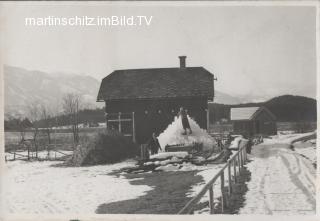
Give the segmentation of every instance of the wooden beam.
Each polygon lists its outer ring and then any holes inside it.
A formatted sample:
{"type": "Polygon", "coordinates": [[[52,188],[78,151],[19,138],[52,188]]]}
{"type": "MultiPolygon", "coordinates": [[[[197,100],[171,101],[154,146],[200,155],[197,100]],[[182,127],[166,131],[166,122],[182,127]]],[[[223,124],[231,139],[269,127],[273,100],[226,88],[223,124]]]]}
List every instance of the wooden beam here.
{"type": "Polygon", "coordinates": [[[121,112],[119,112],[118,117],[118,129],[121,134],[121,112]]]}
{"type": "Polygon", "coordinates": [[[118,119],[110,119],[107,121],[112,122],[120,122],[118,121],[125,122],[130,122],[133,120],[131,119],[120,119],[119,121],[119,117],[118,119]]]}
{"type": "Polygon", "coordinates": [[[105,116],[106,126],[106,131],[108,128],[108,113],[105,112],[105,116]]]}
{"type": "Polygon", "coordinates": [[[214,199],[213,184],[209,189],[209,202],[210,210],[210,214],[214,214],[214,199]]]}
{"type": "Polygon", "coordinates": [[[228,167],[228,178],[229,186],[228,184],[229,195],[231,195],[232,191],[232,186],[231,171],[231,164],[230,160],[227,161],[228,167]]]}
{"type": "Polygon", "coordinates": [[[132,112],[132,134],[134,144],[136,141],[135,126],[135,114],[136,113],[132,112]]]}
{"type": "Polygon", "coordinates": [[[225,202],[224,187],[224,180],[225,182],[224,177],[224,171],[222,171],[220,176],[221,182],[221,212],[224,213],[225,202]]]}

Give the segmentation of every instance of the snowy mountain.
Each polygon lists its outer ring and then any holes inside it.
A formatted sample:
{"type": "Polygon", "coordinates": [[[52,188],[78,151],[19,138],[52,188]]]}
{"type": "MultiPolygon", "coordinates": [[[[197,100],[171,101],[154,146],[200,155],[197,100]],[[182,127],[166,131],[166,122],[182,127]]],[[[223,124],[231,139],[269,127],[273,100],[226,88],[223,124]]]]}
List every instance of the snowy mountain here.
{"type": "Polygon", "coordinates": [[[225,104],[238,104],[246,102],[247,101],[238,97],[234,97],[225,93],[219,91],[215,91],[215,94],[214,103],[225,104]]]}
{"type": "MultiPolygon", "coordinates": [[[[5,113],[6,117],[13,116],[21,116],[26,114],[27,105],[32,102],[38,102],[47,105],[57,112],[61,111],[61,105],[64,94],[69,93],[76,93],[82,95],[84,106],[86,108],[91,108],[102,107],[103,103],[96,102],[96,98],[100,85],[100,81],[92,77],[78,74],[56,73],[48,73],[40,71],[28,70],[22,68],[10,66],[4,66],[4,76],[5,86],[4,90],[5,98],[5,113]]],[[[215,103],[230,104],[237,104],[247,102],[247,101],[241,98],[231,96],[222,92],[216,91],[215,103]]]]}
{"type": "Polygon", "coordinates": [[[8,116],[25,115],[28,103],[37,102],[47,105],[52,109],[60,111],[59,110],[63,96],[67,93],[76,93],[82,96],[84,108],[94,108],[99,104],[96,102],[96,98],[98,91],[100,82],[94,78],[88,76],[71,74],[53,73],[51,74],[39,71],[31,71],[21,68],[9,66],[4,66],[4,84],[5,86],[4,91],[5,115],[8,116]]]}

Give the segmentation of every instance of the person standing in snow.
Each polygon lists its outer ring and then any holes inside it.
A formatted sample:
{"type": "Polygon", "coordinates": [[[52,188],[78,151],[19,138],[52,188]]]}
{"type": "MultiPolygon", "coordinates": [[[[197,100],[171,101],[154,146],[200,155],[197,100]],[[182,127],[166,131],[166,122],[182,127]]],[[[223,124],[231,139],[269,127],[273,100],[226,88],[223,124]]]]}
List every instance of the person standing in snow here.
{"type": "Polygon", "coordinates": [[[180,112],[179,110],[178,116],[182,117],[181,118],[182,124],[184,131],[183,135],[184,134],[187,134],[187,129],[189,130],[189,134],[192,134],[192,129],[191,131],[190,125],[188,119],[186,110],[183,109],[183,107],[180,107],[180,112]]]}
{"type": "Polygon", "coordinates": [[[147,144],[149,149],[151,150],[151,154],[153,155],[158,153],[159,150],[161,150],[161,147],[158,140],[156,136],[156,133],[153,132],[152,134],[152,138],[149,140],[147,144]]]}

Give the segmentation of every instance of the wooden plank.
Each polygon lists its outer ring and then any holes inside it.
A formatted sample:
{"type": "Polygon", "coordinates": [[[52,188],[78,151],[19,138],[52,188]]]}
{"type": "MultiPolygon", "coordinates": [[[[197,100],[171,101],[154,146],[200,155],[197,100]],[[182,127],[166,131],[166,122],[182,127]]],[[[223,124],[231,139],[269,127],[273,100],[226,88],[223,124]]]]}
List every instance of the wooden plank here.
{"type": "Polygon", "coordinates": [[[136,113],[132,112],[132,134],[133,142],[135,143],[136,142],[135,127],[135,114],[136,113]]]}
{"type": "Polygon", "coordinates": [[[206,124],[207,128],[207,133],[209,130],[209,125],[210,125],[209,121],[210,123],[209,118],[209,111],[210,110],[206,109],[206,119],[207,117],[206,122],[207,126],[206,124]]]}
{"type": "Polygon", "coordinates": [[[238,164],[237,162],[239,173],[239,177],[240,175],[241,170],[240,161],[240,155],[238,153],[238,164]]]}
{"type": "Polygon", "coordinates": [[[228,182],[229,184],[228,185],[229,195],[233,194],[232,193],[232,186],[231,171],[231,162],[228,160],[227,164],[228,162],[228,182]]]}
{"type": "Polygon", "coordinates": [[[242,155],[242,151],[241,149],[239,153],[240,159],[240,167],[244,166],[243,165],[242,155]]]}
{"type": "Polygon", "coordinates": [[[213,187],[212,185],[209,189],[209,202],[210,210],[210,214],[214,214],[214,196],[213,187]]]}
{"type": "Polygon", "coordinates": [[[121,112],[119,112],[118,119],[118,126],[119,124],[118,128],[120,133],[122,132],[121,127],[121,112]]]}
{"type": "Polygon", "coordinates": [[[236,185],[237,180],[237,176],[236,165],[236,160],[235,159],[231,162],[233,162],[234,176],[234,182],[236,185]]]}
{"type": "Polygon", "coordinates": [[[243,167],[246,162],[245,154],[244,153],[246,148],[245,146],[242,150],[242,155],[243,163],[243,167]]]}
{"type": "Polygon", "coordinates": [[[220,180],[221,184],[221,212],[224,213],[225,201],[224,186],[224,171],[222,171],[220,176],[221,182],[220,180]]]}
{"type": "Polygon", "coordinates": [[[121,120],[117,119],[109,119],[108,122],[120,122],[118,121],[123,122],[130,122],[133,120],[131,119],[119,119],[121,120]]]}
{"type": "Polygon", "coordinates": [[[108,113],[105,113],[105,117],[106,125],[106,129],[108,129],[108,113]]]}
{"type": "Polygon", "coordinates": [[[245,149],[245,155],[246,163],[248,159],[247,150],[247,149],[245,149]]]}

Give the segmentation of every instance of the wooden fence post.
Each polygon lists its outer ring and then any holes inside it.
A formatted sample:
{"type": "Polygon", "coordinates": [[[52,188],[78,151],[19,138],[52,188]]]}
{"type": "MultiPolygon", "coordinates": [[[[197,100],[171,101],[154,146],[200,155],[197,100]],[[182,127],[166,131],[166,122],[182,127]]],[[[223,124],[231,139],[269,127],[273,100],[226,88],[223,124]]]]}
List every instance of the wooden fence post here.
{"type": "Polygon", "coordinates": [[[240,160],[240,167],[242,167],[243,163],[242,154],[242,150],[241,148],[239,152],[240,160]]]}
{"type": "Polygon", "coordinates": [[[206,119],[207,117],[206,121],[207,127],[207,132],[209,132],[210,121],[209,120],[209,109],[206,109],[206,119]]]}
{"type": "Polygon", "coordinates": [[[108,130],[108,113],[105,113],[105,117],[106,125],[106,130],[108,130]]]}
{"type": "Polygon", "coordinates": [[[30,153],[30,147],[29,144],[27,148],[28,150],[28,160],[30,160],[30,155],[29,157],[30,153]]]}
{"type": "Polygon", "coordinates": [[[228,184],[229,195],[231,195],[232,191],[232,186],[231,171],[231,163],[229,159],[227,163],[228,163],[228,178],[229,186],[228,184]]]}
{"type": "Polygon", "coordinates": [[[135,143],[136,142],[135,127],[135,114],[136,113],[132,112],[132,130],[133,142],[135,143]]]}
{"type": "Polygon", "coordinates": [[[221,180],[221,212],[224,213],[225,200],[224,195],[224,171],[222,171],[220,176],[221,180]]]}
{"type": "Polygon", "coordinates": [[[237,180],[237,176],[236,165],[236,158],[233,158],[233,162],[234,176],[234,182],[236,185],[237,180]]]}
{"type": "Polygon", "coordinates": [[[118,129],[121,134],[121,112],[119,112],[118,117],[118,129]]]}
{"type": "Polygon", "coordinates": [[[210,210],[210,214],[214,214],[214,199],[213,184],[209,189],[209,202],[210,210]]]}
{"type": "MultiPolygon", "coordinates": [[[[247,152],[247,148],[245,148],[244,153],[244,158],[246,162],[248,158],[247,152]]],[[[249,145],[249,143],[246,144],[249,145]]]]}
{"type": "Polygon", "coordinates": [[[238,164],[239,176],[241,171],[240,162],[240,152],[238,152],[238,164]]]}

